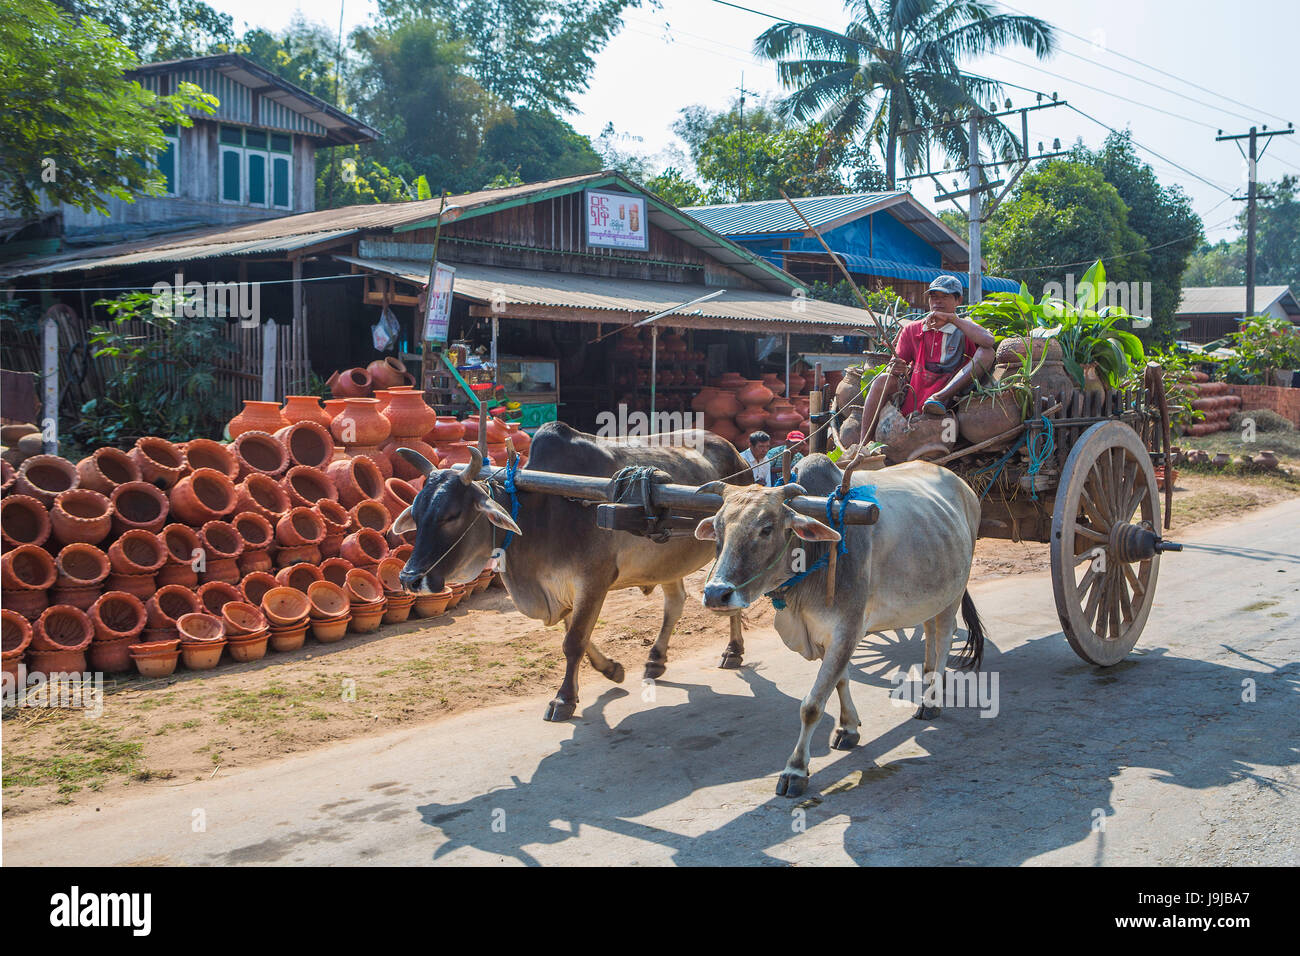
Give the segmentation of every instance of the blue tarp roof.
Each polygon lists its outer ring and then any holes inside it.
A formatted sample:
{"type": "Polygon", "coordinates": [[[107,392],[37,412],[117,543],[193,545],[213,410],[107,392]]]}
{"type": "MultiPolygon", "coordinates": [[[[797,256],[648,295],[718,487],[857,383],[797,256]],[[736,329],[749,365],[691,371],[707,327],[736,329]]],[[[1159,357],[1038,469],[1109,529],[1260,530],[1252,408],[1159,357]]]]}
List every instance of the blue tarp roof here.
{"type": "MultiPolygon", "coordinates": [[[[849,271],[930,283],[939,274],[951,275],[957,278],[965,289],[968,285],[968,275],[964,272],[957,272],[893,260],[836,251],[836,255],[841,259],[849,271]]],[[[982,279],[983,292],[1018,292],[1021,284],[1014,280],[986,275],[982,279]]],[[[772,259],[778,265],[782,264],[781,257],[777,256],[772,259]]],[[[806,256],[811,253],[800,253],[806,256]]]]}

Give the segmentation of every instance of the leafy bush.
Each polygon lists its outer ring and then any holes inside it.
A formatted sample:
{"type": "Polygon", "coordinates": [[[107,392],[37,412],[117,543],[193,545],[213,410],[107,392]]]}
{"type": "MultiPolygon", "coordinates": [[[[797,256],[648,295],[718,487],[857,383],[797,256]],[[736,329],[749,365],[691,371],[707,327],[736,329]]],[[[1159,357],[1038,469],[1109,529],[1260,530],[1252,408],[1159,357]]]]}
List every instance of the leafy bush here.
{"type": "Polygon", "coordinates": [[[1288,319],[1261,315],[1243,320],[1238,332],[1228,335],[1238,356],[1226,360],[1223,366],[1223,376],[1226,381],[1238,384],[1272,384],[1271,374],[1274,369],[1288,370],[1300,368],[1300,332],[1288,319]]]}
{"type": "Polygon", "coordinates": [[[1283,416],[1268,409],[1252,409],[1243,411],[1234,412],[1229,419],[1230,430],[1240,432],[1244,427],[1244,423],[1246,419],[1253,421],[1255,432],[1260,433],[1277,433],[1296,432],[1296,427],[1292,422],[1283,416]]]}

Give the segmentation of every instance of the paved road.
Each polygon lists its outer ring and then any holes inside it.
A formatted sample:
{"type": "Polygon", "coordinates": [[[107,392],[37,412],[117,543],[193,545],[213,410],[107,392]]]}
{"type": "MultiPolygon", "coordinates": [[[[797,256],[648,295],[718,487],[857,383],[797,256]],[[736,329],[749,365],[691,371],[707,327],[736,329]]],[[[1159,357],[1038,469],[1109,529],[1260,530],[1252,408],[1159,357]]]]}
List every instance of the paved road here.
{"type": "Polygon", "coordinates": [[[1187,552],[1164,558],[1155,609],[1135,655],[1114,669],[1095,669],[1076,658],[1059,631],[1047,577],[1035,575],[987,583],[973,590],[992,637],[984,666],[999,679],[998,715],[983,719],[976,709],[946,710],[940,722],[925,725],[888,701],[888,672],[921,661],[921,643],[907,635],[875,636],[854,657],[854,695],[863,720],[862,746],[850,753],[828,751],[831,716],[818,728],[809,794],[798,804],[773,794],[775,779],[796,737],[798,701],[816,669],[783,647],[772,631],[750,639],[749,666],[737,673],[715,670],[711,658],[674,661],[650,702],[633,682],[617,688],[588,673],[581,718],[560,726],[540,721],[545,700],[533,699],[325,749],[221,778],[77,808],[20,817],[4,824],[4,861],[11,864],[215,863],[219,864],[442,863],[606,864],[1296,864],[1300,857],[1300,502],[1290,502],[1195,535],[1187,552]],[[202,810],[207,827],[194,833],[195,810],[202,810]]]}

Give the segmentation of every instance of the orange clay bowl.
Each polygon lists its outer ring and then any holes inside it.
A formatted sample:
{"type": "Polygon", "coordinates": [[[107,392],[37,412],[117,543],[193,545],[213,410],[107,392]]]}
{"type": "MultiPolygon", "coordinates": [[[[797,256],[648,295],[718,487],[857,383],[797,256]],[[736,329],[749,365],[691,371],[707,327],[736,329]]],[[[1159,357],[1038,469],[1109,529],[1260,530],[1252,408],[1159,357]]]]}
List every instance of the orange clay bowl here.
{"type": "Polygon", "coordinates": [[[349,615],[351,603],[347,594],[343,588],[329,581],[321,580],[309,586],[307,593],[311,606],[311,617],[313,621],[322,621],[339,619],[349,615]]]}
{"type": "Polygon", "coordinates": [[[400,574],[404,566],[404,561],[389,557],[378,562],[377,576],[386,591],[391,592],[401,592],[406,591],[400,579],[400,574]]]}
{"type": "Polygon", "coordinates": [[[251,603],[239,601],[226,603],[221,610],[227,636],[233,639],[255,634],[267,628],[267,622],[261,611],[251,603]]]}
{"type": "Polygon", "coordinates": [[[326,620],[317,619],[312,621],[311,626],[313,637],[321,643],[333,643],[342,639],[347,632],[352,619],[351,613],[343,616],[326,620]]]}
{"type": "Polygon", "coordinates": [[[225,627],[222,618],[210,614],[198,613],[188,613],[177,619],[177,627],[183,644],[194,643],[212,643],[220,641],[224,643],[225,627]]]}
{"type": "Polygon", "coordinates": [[[361,568],[355,568],[347,573],[345,590],[354,606],[376,603],[384,600],[384,593],[382,584],[375,575],[361,568]]]}
{"type": "Polygon", "coordinates": [[[295,627],[304,623],[309,614],[311,605],[306,594],[294,588],[282,586],[269,590],[262,598],[262,611],[274,630],[295,627]]]}

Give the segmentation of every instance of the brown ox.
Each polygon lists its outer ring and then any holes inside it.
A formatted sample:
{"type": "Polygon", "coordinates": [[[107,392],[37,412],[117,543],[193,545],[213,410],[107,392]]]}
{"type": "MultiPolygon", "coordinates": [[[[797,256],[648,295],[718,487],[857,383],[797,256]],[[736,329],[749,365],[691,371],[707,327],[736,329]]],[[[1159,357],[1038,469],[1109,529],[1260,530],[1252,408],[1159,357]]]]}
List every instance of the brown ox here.
{"type": "MultiPolygon", "coordinates": [[[[401,575],[408,588],[440,590],[445,581],[464,582],[475,577],[495,553],[502,559],[504,584],[519,611],[548,625],[566,620],[563,647],[567,665],[563,681],[544,718],[550,721],[573,717],[578,701],[578,665],[584,654],[596,670],[617,683],[625,679],[622,665],[607,658],[591,643],[591,634],[609,590],[639,586],[647,594],[658,585],[665,596],[660,634],[650,651],[643,675],[652,679],[664,674],[670,635],[684,608],[685,591],[682,579],[709,562],[713,548],[689,535],[658,543],[631,534],[598,529],[591,504],[550,494],[520,492],[517,523],[509,517],[509,498],[500,484],[475,481],[483,460],[473,448],[474,461],[465,471],[437,470],[417,452],[403,448],[398,451],[426,474],[426,482],[413,503],[394,521],[395,532],[415,531],[414,550],[401,575]],[[516,534],[503,553],[503,530],[516,534]]],[[[554,421],[536,431],[526,470],[609,478],[626,466],[649,466],[667,473],[673,482],[694,485],[725,478],[737,484],[750,482],[750,472],[732,444],[711,433],[691,430],[660,435],[655,445],[591,436],[554,421]]],[[[720,666],[734,669],[741,665],[744,648],[739,616],[730,618],[730,638],[720,666]]]]}

